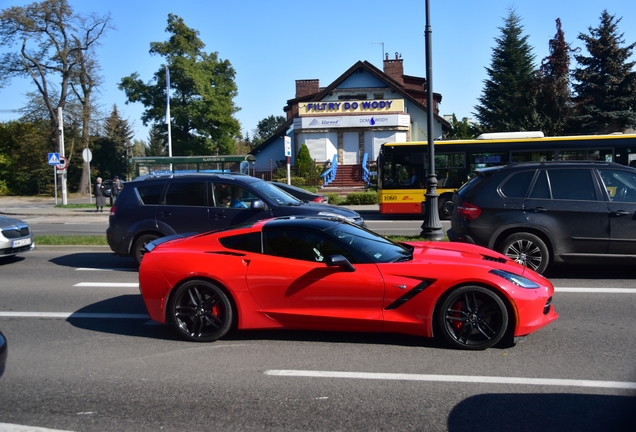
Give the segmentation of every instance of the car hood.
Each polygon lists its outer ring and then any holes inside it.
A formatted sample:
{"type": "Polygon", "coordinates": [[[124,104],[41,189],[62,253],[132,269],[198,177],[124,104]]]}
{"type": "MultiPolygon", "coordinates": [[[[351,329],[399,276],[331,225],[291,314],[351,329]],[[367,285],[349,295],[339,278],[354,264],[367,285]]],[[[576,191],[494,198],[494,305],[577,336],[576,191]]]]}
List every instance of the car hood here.
{"type": "Polygon", "coordinates": [[[407,243],[415,248],[413,252],[414,262],[419,263],[425,262],[427,263],[434,262],[448,264],[454,264],[461,263],[464,265],[471,263],[477,266],[484,266],[490,268],[495,268],[506,269],[521,275],[527,275],[529,271],[534,276],[544,278],[533,271],[500,253],[484,247],[465,243],[445,242],[427,242],[425,243],[407,243]]]}
{"type": "Polygon", "coordinates": [[[7,217],[3,216],[0,216],[0,229],[8,229],[22,227],[26,226],[28,224],[25,222],[20,220],[7,217]]]}
{"type": "Polygon", "coordinates": [[[349,218],[361,218],[361,216],[356,212],[347,208],[328,204],[324,204],[311,202],[306,202],[301,205],[309,207],[313,210],[317,212],[323,212],[335,214],[349,218]]]}

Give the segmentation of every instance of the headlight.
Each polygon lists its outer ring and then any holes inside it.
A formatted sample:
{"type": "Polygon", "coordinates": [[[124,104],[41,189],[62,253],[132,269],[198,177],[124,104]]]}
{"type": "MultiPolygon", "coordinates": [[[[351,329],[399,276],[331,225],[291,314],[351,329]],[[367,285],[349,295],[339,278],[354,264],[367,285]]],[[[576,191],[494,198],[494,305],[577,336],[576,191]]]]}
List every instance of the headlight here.
{"type": "Polygon", "coordinates": [[[347,221],[350,222],[355,222],[355,219],[353,218],[346,217],[342,215],[336,213],[326,212],[319,212],[318,215],[321,216],[336,218],[342,219],[347,221]]]}
{"type": "Polygon", "coordinates": [[[491,272],[489,273],[499,276],[520,287],[528,289],[533,289],[540,288],[540,285],[534,282],[529,279],[522,276],[518,275],[502,270],[494,269],[489,271],[491,272]]]}

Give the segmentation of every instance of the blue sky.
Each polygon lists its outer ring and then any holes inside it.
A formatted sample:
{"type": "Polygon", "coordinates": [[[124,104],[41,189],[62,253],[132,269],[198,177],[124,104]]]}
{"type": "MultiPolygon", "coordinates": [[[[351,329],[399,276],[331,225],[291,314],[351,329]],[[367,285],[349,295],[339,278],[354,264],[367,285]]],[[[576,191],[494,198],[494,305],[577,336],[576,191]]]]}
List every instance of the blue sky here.
{"type": "MultiPolygon", "coordinates": [[[[311,2],[284,0],[179,0],[138,0],[97,2],[85,0],[69,0],[76,12],[102,15],[110,12],[115,29],[106,34],[98,51],[104,79],[99,102],[107,114],[115,103],[124,118],[128,119],[136,132],[136,139],[147,139],[147,130],[139,120],[144,107],[140,104],[126,104],[125,94],[116,87],[121,78],[137,71],[146,83],[162,63],[162,58],[148,55],[150,42],[167,40],[165,29],[169,12],[182,17],[188,26],[199,31],[207,52],[218,51],[220,58],[229,60],[235,69],[239,95],[234,101],[241,109],[236,115],[244,132],[252,133],[259,121],[270,115],[282,115],[287,100],[295,97],[295,79],[320,79],[320,86],[327,86],[359,60],[367,60],[382,70],[382,51],[394,59],[396,52],[402,55],[406,75],[426,77],[425,46],[425,0],[357,1],[348,0],[311,2]]],[[[566,40],[576,47],[581,45],[577,35],[599,25],[601,12],[605,8],[612,14],[622,18],[619,28],[627,44],[636,42],[636,0],[516,0],[430,0],[432,37],[433,90],[443,96],[439,114],[456,114],[458,118],[472,117],[486,77],[485,68],[490,65],[492,49],[508,10],[513,6],[521,19],[538,64],[548,53],[548,42],[556,33],[555,19],[561,18],[566,40]]],[[[10,85],[0,90],[0,110],[20,108],[24,103],[24,93],[35,89],[28,80],[13,80],[10,85]]],[[[0,0],[0,8],[28,5],[33,1],[0,0]]],[[[16,118],[15,114],[0,111],[0,122],[16,118]]]]}

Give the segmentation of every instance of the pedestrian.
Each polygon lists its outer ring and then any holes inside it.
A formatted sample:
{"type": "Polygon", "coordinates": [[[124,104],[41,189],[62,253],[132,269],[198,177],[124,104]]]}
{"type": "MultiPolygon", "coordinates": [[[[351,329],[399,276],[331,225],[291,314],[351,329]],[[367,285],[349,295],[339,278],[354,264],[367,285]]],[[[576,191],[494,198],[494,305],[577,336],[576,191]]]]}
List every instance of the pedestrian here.
{"type": "Polygon", "coordinates": [[[97,176],[94,192],[96,203],[96,212],[103,212],[103,208],[106,204],[105,201],[104,190],[105,188],[102,182],[102,178],[97,176]]]}
{"type": "Polygon", "coordinates": [[[111,196],[113,199],[113,203],[116,203],[117,198],[120,193],[123,186],[123,183],[120,181],[119,176],[116,175],[112,184],[111,191],[111,196]]]}

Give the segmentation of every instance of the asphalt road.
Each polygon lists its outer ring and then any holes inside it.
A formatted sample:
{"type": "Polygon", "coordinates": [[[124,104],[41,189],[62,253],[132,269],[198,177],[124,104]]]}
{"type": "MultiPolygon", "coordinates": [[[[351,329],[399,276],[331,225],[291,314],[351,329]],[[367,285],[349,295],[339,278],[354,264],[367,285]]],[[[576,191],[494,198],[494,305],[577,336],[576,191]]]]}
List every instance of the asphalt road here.
{"type": "Polygon", "coordinates": [[[566,272],[551,278],[557,289],[553,300],[560,319],[515,346],[500,346],[479,352],[453,351],[432,340],[395,335],[273,331],[241,332],[211,344],[180,341],[171,328],[148,321],[137,287],[137,274],[133,261],[88,247],[69,250],[37,250],[0,263],[0,328],[9,340],[9,360],[5,374],[0,380],[0,430],[17,430],[15,425],[77,431],[298,430],[565,431],[633,431],[636,416],[636,276],[616,275],[604,268],[589,267],[586,274],[566,272]]]}

